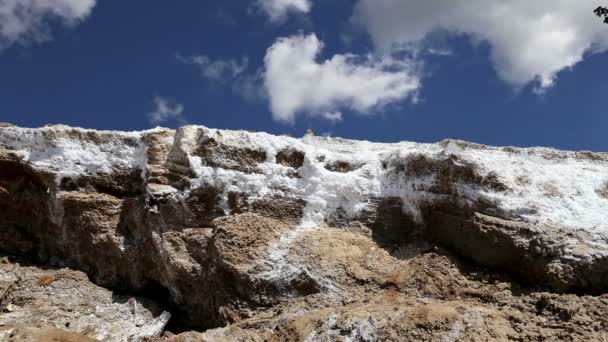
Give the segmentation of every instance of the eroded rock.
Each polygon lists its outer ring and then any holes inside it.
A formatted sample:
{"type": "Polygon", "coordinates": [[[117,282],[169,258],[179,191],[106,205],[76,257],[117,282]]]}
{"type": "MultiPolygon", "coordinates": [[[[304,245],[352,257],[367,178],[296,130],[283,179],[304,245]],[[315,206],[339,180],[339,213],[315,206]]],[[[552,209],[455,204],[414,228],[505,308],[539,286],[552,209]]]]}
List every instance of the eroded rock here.
{"type": "MultiPolygon", "coordinates": [[[[606,154],[535,149],[497,148],[455,141],[432,144],[377,144],[311,136],[298,139],[241,131],[224,131],[186,125],[178,130],[156,129],[140,133],[102,132],[59,126],[29,129],[0,126],[0,251],[28,257],[40,264],[66,266],[83,271],[97,284],[122,291],[150,296],[174,315],[168,329],[197,329],[202,332],[179,335],[174,340],[337,340],[341,338],[390,340],[565,339],[570,333],[581,339],[600,340],[606,337],[608,274],[605,218],[608,214],[608,198],[604,193],[608,162],[606,154]]],[[[13,322],[16,336],[62,335],[58,317],[45,326],[13,322]]]]}
{"type": "Polygon", "coordinates": [[[160,337],[171,315],[149,299],[118,295],[91,283],[85,273],[68,269],[42,269],[37,267],[20,265],[18,260],[4,257],[0,263],[0,291],[3,295],[0,299],[0,341],[30,341],[34,342],[51,341],[141,341],[145,338],[156,338],[160,337]]]}
{"type": "Polygon", "coordinates": [[[250,173],[257,172],[257,165],[265,161],[267,157],[264,149],[255,149],[248,147],[239,147],[228,145],[218,141],[212,137],[206,137],[203,132],[197,142],[197,146],[193,153],[194,156],[201,157],[203,165],[250,173]]]}
{"type": "Polygon", "coordinates": [[[361,166],[354,166],[349,163],[350,162],[344,161],[334,161],[336,162],[332,162],[325,165],[325,168],[330,171],[342,173],[347,173],[359,168],[361,166]]]}
{"type": "Polygon", "coordinates": [[[608,199],[608,180],[604,185],[597,190],[598,195],[606,199],[608,199]]]}
{"type": "Polygon", "coordinates": [[[591,248],[582,232],[574,234],[556,228],[506,220],[477,213],[465,214],[461,211],[443,211],[439,209],[429,212],[427,233],[432,239],[481,265],[508,272],[517,275],[525,282],[532,284],[541,284],[557,292],[581,292],[601,294],[608,291],[608,268],[604,257],[596,258],[592,261],[587,259],[587,253],[591,248]]]}
{"type": "Polygon", "coordinates": [[[325,228],[303,234],[303,244],[293,247],[293,251],[313,265],[315,270],[322,273],[317,275],[342,286],[335,292],[319,293],[293,298],[229,326],[200,333],[189,333],[166,339],[168,341],[266,341],[278,341],[370,340],[394,341],[407,340],[569,340],[583,339],[600,340],[606,337],[608,322],[603,314],[608,308],[607,295],[598,297],[566,295],[529,291],[502,275],[477,268],[435,247],[410,257],[404,247],[388,252],[364,236],[354,232],[325,228]]]}
{"type": "Polygon", "coordinates": [[[300,151],[289,149],[284,149],[286,150],[279,151],[276,156],[276,162],[283,165],[288,166],[297,170],[298,169],[303,166],[304,162],[305,154],[300,151]]]}
{"type": "Polygon", "coordinates": [[[407,176],[418,178],[434,176],[434,185],[427,190],[429,191],[447,195],[456,195],[458,185],[465,184],[470,184],[494,191],[503,192],[508,190],[508,186],[501,182],[496,173],[491,173],[485,176],[480,175],[478,171],[480,167],[471,162],[462,159],[457,155],[451,154],[437,158],[430,158],[422,154],[414,154],[407,159],[403,165],[391,165],[396,168],[401,167],[407,176]]]}

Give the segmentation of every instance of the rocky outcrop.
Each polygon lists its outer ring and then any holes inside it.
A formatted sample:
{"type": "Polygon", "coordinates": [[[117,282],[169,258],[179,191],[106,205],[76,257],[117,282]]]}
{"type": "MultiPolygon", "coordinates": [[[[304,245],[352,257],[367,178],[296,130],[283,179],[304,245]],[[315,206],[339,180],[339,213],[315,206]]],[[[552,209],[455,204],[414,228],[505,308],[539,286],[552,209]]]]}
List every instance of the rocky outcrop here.
{"type": "Polygon", "coordinates": [[[99,340],[116,341],[141,341],[145,338],[159,338],[170,318],[170,314],[151,301],[143,298],[116,294],[92,284],[84,273],[67,269],[43,269],[31,265],[23,264],[23,260],[1,257],[0,265],[0,341],[95,341],[99,340]]]}
{"type": "Polygon", "coordinates": [[[608,281],[608,260],[605,255],[590,257],[589,252],[593,250],[592,239],[585,231],[573,232],[549,226],[531,225],[522,222],[506,220],[481,214],[476,212],[466,217],[459,212],[441,210],[430,214],[428,232],[432,240],[459,254],[471,259],[477,264],[514,275],[522,282],[530,284],[540,284],[549,289],[559,292],[572,292],[594,294],[606,293],[608,281]]]}
{"type": "Polygon", "coordinates": [[[574,327],[581,338],[602,337],[608,281],[608,198],[603,196],[608,180],[608,155],[599,153],[489,147],[461,142],[377,144],[308,135],[301,139],[238,131],[225,131],[193,126],[137,132],[103,132],[60,126],[30,129],[4,125],[0,129],[0,252],[29,258],[35,263],[84,271],[96,284],[118,291],[151,297],[172,313],[171,330],[225,328],[210,331],[196,338],[257,339],[299,340],[354,339],[484,339],[556,337],[574,327]],[[596,305],[598,312],[581,313],[560,308],[565,297],[569,306],[596,305]],[[488,272],[496,281],[480,280],[479,273],[488,272]],[[582,328],[586,318],[600,324],[582,328]],[[500,308],[507,302],[511,309],[500,308]]]}

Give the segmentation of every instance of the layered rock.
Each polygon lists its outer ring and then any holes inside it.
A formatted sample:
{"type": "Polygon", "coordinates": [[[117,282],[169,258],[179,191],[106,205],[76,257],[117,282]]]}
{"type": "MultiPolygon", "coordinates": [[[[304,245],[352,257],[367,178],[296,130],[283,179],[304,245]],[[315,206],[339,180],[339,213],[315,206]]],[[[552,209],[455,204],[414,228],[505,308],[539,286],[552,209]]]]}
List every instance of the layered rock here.
{"type": "MultiPolygon", "coordinates": [[[[503,282],[544,291],[598,295],[608,292],[608,198],[604,195],[608,181],[608,154],[585,152],[567,152],[541,148],[497,148],[451,140],[435,144],[398,143],[384,144],[311,136],[297,139],[250,132],[217,130],[194,126],[138,132],[105,132],[60,126],[33,129],[0,126],[0,251],[33,258],[38,263],[66,266],[83,271],[99,285],[118,290],[147,294],[168,305],[174,326],[207,329],[233,324],[235,330],[216,331],[212,334],[266,334],[268,329],[296,329],[303,339],[333,338],[342,334],[380,334],[379,327],[390,326],[390,307],[363,306],[390,295],[396,298],[398,316],[417,317],[420,313],[402,307],[411,302],[426,305],[436,334],[454,334],[480,303],[467,302],[463,311],[447,297],[445,286],[463,288],[470,271],[459,271],[460,282],[437,281],[437,289],[426,293],[410,283],[419,277],[410,262],[433,254],[472,267],[486,267],[509,278],[503,282]],[[370,317],[369,323],[344,316],[354,310],[370,317]],[[419,303],[419,298],[429,298],[440,302],[419,303]],[[271,318],[264,316],[283,308],[271,318]]],[[[395,336],[406,336],[407,326],[393,326],[395,336]]],[[[498,325],[506,316],[503,311],[490,313],[498,325]]]]}

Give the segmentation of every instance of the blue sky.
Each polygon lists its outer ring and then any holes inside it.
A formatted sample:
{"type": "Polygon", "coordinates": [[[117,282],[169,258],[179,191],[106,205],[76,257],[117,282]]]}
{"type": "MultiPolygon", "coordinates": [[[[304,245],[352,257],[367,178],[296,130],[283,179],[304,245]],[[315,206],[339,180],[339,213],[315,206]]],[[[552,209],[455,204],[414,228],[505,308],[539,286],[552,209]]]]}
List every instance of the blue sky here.
{"type": "Polygon", "coordinates": [[[439,0],[440,9],[411,0],[228,0],[218,1],[182,0],[175,2],[148,0],[58,0],[59,10],[41,0],[11,1],[0,4],[0,26],[0,120],[23,126],[38,126],[55,123],[100,129],[139,130],[159,125],[173,127],[186,123],[218,128],[245,129],[300,136],[309,128],[318,134],[387,142],[405,140],[431,142],[452,138],[494,145],[535,146],[608,151],[608,117],[606,110],[608,50],[608,27],[591,13],[598,3],[578,0],[544,1],[548,6],[540,8],[515,0],[496,11],[483,0],[471,0],[471,9],[448,9],[449,16],[437,16],[452,2],[439,0]]]}

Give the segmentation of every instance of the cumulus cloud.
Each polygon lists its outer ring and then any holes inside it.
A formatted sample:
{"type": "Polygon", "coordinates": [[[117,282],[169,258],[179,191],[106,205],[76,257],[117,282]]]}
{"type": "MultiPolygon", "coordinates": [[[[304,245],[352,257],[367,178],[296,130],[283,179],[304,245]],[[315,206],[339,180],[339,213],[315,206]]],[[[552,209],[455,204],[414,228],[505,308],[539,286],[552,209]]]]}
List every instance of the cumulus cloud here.
{"type": "Polygon", "coordinates": [[[573,66],[583,60],[585,53],[604,51],[608,49],[608,36],[605,25],[592,18],[592,11],[597,5],[597,1],[587,0],[514,0],[504,1],[470,0],[463,1],[441,0],[418,1],[412,0],[359,0],[355,8],[354,21],[364,26],[370,34],[377,48],[381,51],[385,51],[422,42],[429,33],[439,30],[444,30],[457,34],[466,34],[475,42],[484,41],[490,44],[492,61],[500,78],[518,88],[534,81],[541,89],[551,86],[554,82],[559,71],[573,66]]]}
{"type": "Polygon", "coordinates": [[[0,50],[6,48],[15,43],[40,42],[51,39],[51,30],[48,21],[57,21],[65,25],[71,26],[76,24],[87,18],[95,5],[96,0],[0,0],[0,50]]]}
{"type": "Polygon", "coordinates": [[[184,106],[179,103],[175,103],[171,100],[160,96],[155,96],[154,101],[155,106],[155,110],[149,113],[148,114],[148,118],[151,124],[159,124],[170,121],[176,121],[181,124],[185,124],[185,120],[183,117],[184,106]]]}
{"type": "Polygon", "coordinates": [[[279,22],[285,19],[289,13],[306,13],[310,12],[312,5],[310,0],[257,0],[257,4],[260,9],[267,14],[271,21],[275,22],[279,22]]]}
{"type": "Polygon", "coordinates": [[[271,111],[275,120],[292,123],[298,113],[321,116],[334,121],[341,119],[340,108],[347,108],[362,113],[376,110],[389,103],[415,96],[420,84],[414,68],[411,62],[399,62],[387,57],[380,59],[370,56],[357,56],[349,54],[338,54],[325,61],[316,61],[324,44],[313,34],[305,36],[301,35],[278,39],[267,51],[265,58],[265,67],[264,82],[269,98],[271,111]]]}

